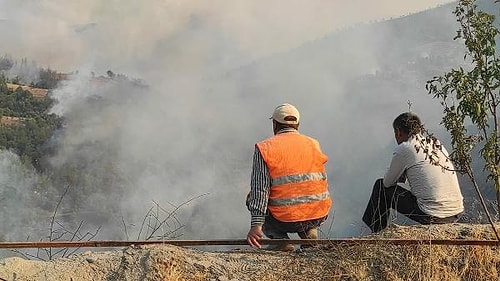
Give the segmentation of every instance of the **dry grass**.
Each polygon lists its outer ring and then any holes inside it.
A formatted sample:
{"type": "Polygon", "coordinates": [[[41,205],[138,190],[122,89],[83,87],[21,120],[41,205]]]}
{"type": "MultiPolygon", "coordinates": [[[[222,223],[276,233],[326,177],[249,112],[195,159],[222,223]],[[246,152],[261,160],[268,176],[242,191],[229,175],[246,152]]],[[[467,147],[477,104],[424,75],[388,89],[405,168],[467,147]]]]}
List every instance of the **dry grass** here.
{"type": "MultiPolygon", "coordinates": [[[[371,245],[359,245],[343,246],[339,245],[328,247],[329,252],[319,250],[318,255],[322,255],[324,260],[328,260],[325,264],[325,280],[440,280],[500,280],[499,270],[500,266],[500,252],[498,247],[476,246],[456,246],[424,244],[420,245],[390,245],[383,243],[371,245]],[[328,276],[328,272],[335,272],[334,276],[328,276]],[[331,252],[336,252],[333,256],[331,252]]],[[[377,235],[370,235],[374,238],[429,239],[495,239],[490,225],[466,225],[454,224],[456,225],[435,226],[392,227],[377,235]]]]}
{"type": "Polygon", "coordinates": [[[5,84],[7,84],[7,88],[13,91],[14,91],[18,88],[21,87],[22,90],[30,92],[35,98],[45,98],[47,95],[49,90],[45,89],[32,87],[24,85],[8,83],[5,84]]]}
{"type": "Polygon", "coordinates": [[[499,250],[488,247],[472,246],[448,246],[414,245],[400,246],[382,245],[334,247],[329,250],[337,252],[336,257],[328,253],[323,254],[325,261],[324,277],[331,277],[325,280],[499,280],[498,269],[500,258],[499,250]]]}
{"type": "MultiPolygon", "coordinates": [[[[170,280],[300,280],[404,280],[448,281],[461,280],[500,280],[500,252],[498,247],[478,246],[454,246],[425,244],[417,245],[393,245],[381,242],[380,244],[334,245],[313,248],[293,253],[248,250],[219,253],[194,251],[185,249],[176,252],[175,274],[170,280]]],[[[433,239],[493,239],[494,235],[489,225],[477,225],[455,224],[453,225],[431,226],[392,227],[376,235],[370,235],[371,238],[433,239]]]]}
{"type": "Polygon", "coordinates": [[[25,118],[17,117],[6,116],[2,116],[0,119],[0,125],[9,126],[17,126],[22,125],[25,120],[25,118]]]}

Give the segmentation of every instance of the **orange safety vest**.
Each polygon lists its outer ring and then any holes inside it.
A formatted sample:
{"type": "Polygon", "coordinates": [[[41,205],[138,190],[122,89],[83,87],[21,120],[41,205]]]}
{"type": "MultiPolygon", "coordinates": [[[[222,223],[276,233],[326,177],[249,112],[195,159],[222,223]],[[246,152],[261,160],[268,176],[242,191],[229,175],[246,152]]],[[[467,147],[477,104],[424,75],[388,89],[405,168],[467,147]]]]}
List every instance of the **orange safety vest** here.
{"type": "Polygon", "coordinates": [[[332,203],[328,190],[327,175],[324,166],[328,159],[326,155],[322,153],[319,143],[314,139],[296,132],[286,132],[274,136],[256,144],[269,170],[271,181],[270,195],[268,202],[268,208],[271,213],[277,220],[285,222],[294,222],[303,221],[321,218],[327,215],[332,203]]]}

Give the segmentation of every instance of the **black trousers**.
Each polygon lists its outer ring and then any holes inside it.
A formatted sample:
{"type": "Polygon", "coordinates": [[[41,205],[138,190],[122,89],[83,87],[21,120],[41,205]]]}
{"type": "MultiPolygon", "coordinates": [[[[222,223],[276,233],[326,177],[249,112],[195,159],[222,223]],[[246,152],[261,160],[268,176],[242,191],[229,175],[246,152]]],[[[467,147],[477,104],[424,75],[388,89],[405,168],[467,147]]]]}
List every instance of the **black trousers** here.
{"type": "Polygon", "coordinates": [[[440,218],[429,215],[422,211],[418,206],[416,197],[408,190],[397,185],[389,187],[385,187],[383,184],[383,179],[378,179],[375,183],[373,187],[372,193],[362,219],[365,224],[374,232],[378,232],[387,227],[389,217],[391,208],[411,219],[422,224],[439,224],[456,222],[460,218],[460,214],[445,218],[440,218]]]}
{"type": "Polygon", "coordinates": [[[310,220],[298,222],[283,222],[278,220],[272,216],[270,212],[266,216],[265,221],[262,228],[264,233],[268,238],[273,239],[289,239],[288,233],[298,233],[301,237],[307,233],[310,229],[319,227],[325,222],[328,217],[328,215],[324,217],[317,219],[310,220]]]}

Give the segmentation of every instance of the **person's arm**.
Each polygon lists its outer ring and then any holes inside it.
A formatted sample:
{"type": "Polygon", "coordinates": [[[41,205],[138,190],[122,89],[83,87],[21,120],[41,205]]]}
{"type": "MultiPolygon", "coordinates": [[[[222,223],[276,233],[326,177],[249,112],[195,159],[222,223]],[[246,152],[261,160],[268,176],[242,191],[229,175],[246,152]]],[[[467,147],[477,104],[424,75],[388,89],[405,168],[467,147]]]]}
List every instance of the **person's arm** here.
{"type": "Polygon", "coordinates": [[[390,165],[388,169],[385,174],[383,181],[384,186],[387,187],[393,186],[398,183],[405,182],[406,180],[406,172],[405,174],[406,164],[405,155],[401,145],[400,145],[394,150],[390,165]]]}
{"type": "Polygon", "coordinates": [[[400,176],[397,182],[398,183],[405,183],[407,179],[406,174],[406,170],[404,170],[403,174],[400,176]]]}
{"type": "Polygon", "coordinates": [[[246,238],[250,246],[261,248],[259,241],[263,236],[262,229],[265,219],[271,182],[268,168],[258,148],[256,147],[254,152],[252,172],[250,186],[250,192],[247,197],[246,205],[251,215],[251,227],[246,238]]]}

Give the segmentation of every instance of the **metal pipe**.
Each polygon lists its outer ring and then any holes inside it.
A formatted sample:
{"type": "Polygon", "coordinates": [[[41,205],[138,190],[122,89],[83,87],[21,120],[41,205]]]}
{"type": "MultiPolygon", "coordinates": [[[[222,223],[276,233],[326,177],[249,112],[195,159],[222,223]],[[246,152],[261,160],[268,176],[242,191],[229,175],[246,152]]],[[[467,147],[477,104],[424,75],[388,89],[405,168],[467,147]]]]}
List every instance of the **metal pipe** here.
{"type": "MultiPolygon", "coordinates": [[[[58,241],[46,242],[42,241],[36,242],[0,242],[0,249],[21,248],[74,248],[97,247],[125,247],[135,245],[156,245],[197,246],[247,245],[246,239],[220,239],[218,240],[158,240],[136,241],[114,241],[110,240],[100,241],[58,241]]],[[[405,245],[443,245],[466,246],[500,246],[499,240],[482,240],[460,239],[373,239],[351,238],[345,239],[261,239],[261,245],[267,245],[284,243],[307,245],[340,245],[376,244],[405,245]]]]}

